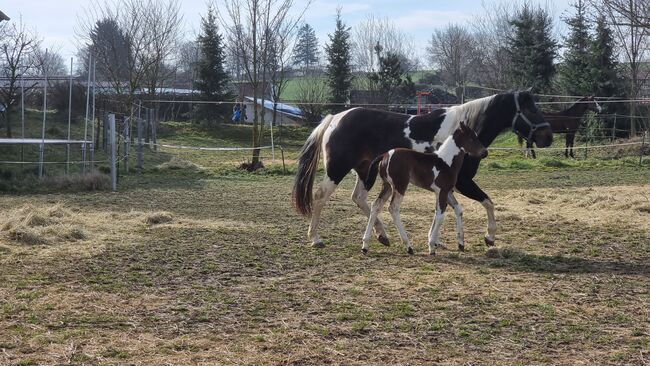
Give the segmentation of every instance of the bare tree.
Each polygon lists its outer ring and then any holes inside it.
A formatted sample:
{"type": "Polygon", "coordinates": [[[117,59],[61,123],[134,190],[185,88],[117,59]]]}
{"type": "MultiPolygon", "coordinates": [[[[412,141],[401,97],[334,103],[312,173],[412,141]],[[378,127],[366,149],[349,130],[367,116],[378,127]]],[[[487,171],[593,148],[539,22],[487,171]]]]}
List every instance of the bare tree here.
{"type": "Polygon", "coordinates": [[[411,52],[415,47],[412,38],[400,30],[393,21],[388,18],[381,18],[374,14],[370,14],[354,28],[353,39],[353,51],[356,67],[359,71],[368,72],[373,72],[377,70],[379,61],[375,49],[378,43],[381,46],[384,52],[394,54],[404,59],[408,59],[411,52]]]}
{"type": "Polygon", "coordinates": [[[63,58],[57,50],[45,49],[40,46],[37,46],[29,57],[32,59],[31,63],[35,66],[32,73],[38,76],[45,74],[49,77],[54,76],[64,76],[68,75],[66,64],[63,58]]]}
{"type": "MultiPolygon", "coordinates": [[[[646,60],[646,52],[648,48],[648,37],[650,34],[650,27],[648,23],[648,17],[650,14],[650,6],[647,0],[602,0],[602,6],[598,7],[609,20],[614,30],[628,69],[630,82],[628,91],[630,99],[637,99],[647,72],[642,66],[646,60]]],[[[636,112],[637,107],[635,102],[630,102],[629,108],[631,117],[630,124],[630,136],[636,135],[636,112]]]]}
{"type": "Polygon", "coordinates": [[[455,88],[457,97],[462,100],[464,97],[463,89],[467,82],[477,63],[477,45],[474,37],[465,27],[455,24],[451,24],[441,30],[436,30],[433,34],[427,49],[428,54],[431,64],[438,67],[443,72],[443,80],[447,81],[448,85],[455,88]]]}
{"type": "Polygon", "coordinates": [[[0,74],[4,80],[4,87],[0,89],[0,97],[5,109],[5,121],[7,137],[12,137],[11,124],[11,116],[16,103],[22,97],[20,83],[20,76],[25,74],[35,67],[33,60],[30,56],[38,46],[39,42],[35,32],[27,28],[20,18],[17,22],[13,22],[2,28],[3,33],[0,42],[1,53],[0,68],[0,74]]]}
{"type": "Polygon", "coordinates": [[[78,35],[81,40],[90,51],[97,63],[98,69],[103,71],[102,75],[112,86],[116,93],[127,95],[126,105],[132,113],[136,92],[151,78],[159,78],[162,72],[164,62],[170,54],[168,46],[162,43],[172,40],[178,33],[178,29],[181,19],[177,0],[158,1],[154,0],[117,0],[112,2],[95,0],[85,11],[84,15],[79,18],[78,35]]]}
{"type": "MultiPolygon", "coordinates": [[[[250,84],[253,90],[253,127],[252,148],[260,147],[264,125],[265,109],[260,107],[258,100],[264,98],[264,89],[270,77],[270,62],[273,55],[274,37],[282,31],[286,25],[289,18],[288,14],[294,5],[294,0],[225,0],[226,13],[221,15],[223,27],[226,31],[232,52],[236,57],[246,79],[250,84]]],[[[259,160],[260,150],[254,148],[250,168],[254,170],[260,167],[259,160]]],[[[301,14],[293,20],[298,22],[303,15],[301,14]]],[[[309,0],[306,6],[310,6],[309,0]]]]}
{"type": "Polygon", "coordinates": [[[146,66],[144,73],[144,81],[150,95],[153,99],[159,87],[172,77],[174,71],[167,64],[178,47],[180,35],[182,16],[180,13],[180,3],[176,0],[168,0],[166,1],[152,1],[147,3],[144,13],[144,22],[149,34],[148,38],[149,40],[145,46],[143,58],[146,66]]]}
{"type": "Polygon", "coordinates": [[[297,97],[303,103],[299,103],[300,108],[306,121],[309,123],[316,123],[320,121],[325,110],[329,95],[328,94],[329,89],[325,78],[316,76],[300,78],[297,86],[298,92],[297,97]]]}
{"type": "Polygon", "coordinates": [[[475,17],[472,21],[475,40],[481,46],[477,48],[479,64],[477,66],[479,70],[477,77],[479,82],[485,85],[493,88],[506,89],[509,87],[508,76],[508,71],[510,67],[510,59],[507,52],[508,38],[512,31],[511,23],[513,8],[511,3],[503,1],[499,2],[487,2],[483,1],[482,4],[483,11],[480,16],[475,17]]]}

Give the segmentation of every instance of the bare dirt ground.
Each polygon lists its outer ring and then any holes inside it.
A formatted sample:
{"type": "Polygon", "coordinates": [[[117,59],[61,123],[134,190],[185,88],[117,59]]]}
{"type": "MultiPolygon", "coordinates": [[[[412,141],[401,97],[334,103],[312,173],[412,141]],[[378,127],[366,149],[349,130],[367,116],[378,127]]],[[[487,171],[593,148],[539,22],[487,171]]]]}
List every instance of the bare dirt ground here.
{"type": "Polygon", "coordinates": [[[461,198],[465,211],[467,252],[456,252],[453,215],[448,212],[442,237],[450,248],[434,257],[426,255],[426,234],[432,217],[433,197],[423,190],[410,189],[403,207],[403,220],[415,244],[416,256],[407,256],[387,212],[382,215],[393,243],[387,248],[373,241],[368,257],[361,254],[361,235],[366,221],[349,198],[353,180],[347,179],[325,210],[321,232],[328,247],[315,250],[306,245],[306,222],[290,209],[291,177],[209,177],[160,174],[159,178],[128,178],[121,193],[0,196],[0,365],[64,364],[187,365],[201,364],[248,365],[398,364],[489,365],[572,364],[650,364],[650,186],[641,179],[602,182],[600,177],[585,172],[578,182],[563,184],[563,175],[529,172],[481,176],[497,207],[498,249],[488,251],[482,242],[486,218],[482,206],[461,198]]]}

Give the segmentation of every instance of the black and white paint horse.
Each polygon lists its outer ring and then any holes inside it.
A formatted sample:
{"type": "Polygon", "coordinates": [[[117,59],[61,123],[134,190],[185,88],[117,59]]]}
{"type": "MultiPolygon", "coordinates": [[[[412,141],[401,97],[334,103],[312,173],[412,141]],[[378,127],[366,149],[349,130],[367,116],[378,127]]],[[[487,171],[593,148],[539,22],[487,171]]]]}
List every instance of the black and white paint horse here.
{"type": "MultiPolygon", "coordinates": [[[[509,129],[540,147],[548,147],[552,142],[552,131],[535,104],[533,96],[529,91],[496,94],[460,105],[437,110],[425,115],[415,116],[363,108],[353,108],[335,115],[326,116],[308,138],[301,152],[292,197],[294,206],[299,213],[311,218],[308,236],[313,246],[324,246],[317,232],[323,207],[340,182],[353,169],[357,175],[357,181],[351,198],[368,217],[370,213],[364,181],[367,176],[370,164],[376,157],[394,148],[408,148],[423,152],[431,152],[458,128],[461,121],[465,121],[478,134],[480,142],[487,147],[492,143],[499,133],[509,129]],[[321,151],[324,157],[325,177],[312,196],[312,190],[321,151]]],[[[485,239],[486,245],[494,245],[496,226],[493,203],[473,180],[479,166],[480,158],[467,157],[464,161],[457,180],[456,189],[462,194],[481,203],[486,208],[488,219],[487,232],[485,239]]],[[[374,228],[380,242],[387,245],[388,239],[382,221],[376,220],[374,228]]],[[[459,204],[456,214],[458,220],[462,212],[459,204]]]]}
{"type": "MultiPolygon", "coordinates": [[[[402,148],[392,149],[376,158],[371,164],[368,176],[366,180],[366,189],[370,189],[375,181],[378,171],[382,181],[380,194],[371,207],[371,212],[363,239],[362,250],[364,254],[368,252],[368,245],[373,227],[379,213],[390,197],[389,211],[403,243],[407,246],[407,252],[412,255],[414,251],[400,217],[400,206],[410,183],[435,193],[436,203],[435,216],[428,235],[429,254],[434,256],[436,247],[443,246],[439,240],[439,232],[444,219],[444,213],[449,202],[455,210],[459,204],[453,197],[453,191],[460,170],[466,154],[478,158],[485,158],[488,154],[487,150],[479,141],[475,131],[461,122],[459,129],[449,136],[436,152],[430,154],[402,148]]],[[[464,250],[464,235],[462,219],[457,218],[456,227],[459,250],[464,250]]]]}

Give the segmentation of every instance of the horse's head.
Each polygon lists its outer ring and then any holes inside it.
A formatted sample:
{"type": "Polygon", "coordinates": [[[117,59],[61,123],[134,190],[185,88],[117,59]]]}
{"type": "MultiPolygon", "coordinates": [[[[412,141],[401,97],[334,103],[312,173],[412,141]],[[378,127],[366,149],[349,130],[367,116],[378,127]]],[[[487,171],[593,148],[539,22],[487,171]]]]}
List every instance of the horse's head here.
{"type": "Polygon", "coordinates": [[[454,133],[454,140],[458,147],[464,152],[473,157],[481,159],[487,157],[488,153],[487,149],[480,141],[476,133],[472,128],[468,127],[464,121],[461,121],[458,129],[454,133]]]}
{"type": "Polygon", "coordinates": [[[547,147],[551,145],[553,140],[553,135],[551,127],[545,120],[542,114],[536,106],[532,93],[528,90],[514,93],[515,113],[512,123],[512,127],[514,132],[531,143],[535,143],[539,147],[547,147]]]}
{"type": "Polygon", "coordinates": [[[599,104],[594,96],[588,96],[581,99],[586,105],[588,110],[590,110],[596,113],[600,113],[602,112],[602,108],[599,104]]]}

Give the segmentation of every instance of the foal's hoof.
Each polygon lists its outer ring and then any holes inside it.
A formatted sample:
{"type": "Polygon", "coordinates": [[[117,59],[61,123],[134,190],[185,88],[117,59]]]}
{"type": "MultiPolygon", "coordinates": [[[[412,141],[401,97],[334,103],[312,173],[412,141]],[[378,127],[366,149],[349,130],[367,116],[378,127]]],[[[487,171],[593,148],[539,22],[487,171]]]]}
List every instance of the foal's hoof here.
{"type": "Polygon", "coordinates": [[[489,239],[487,236],[484,237],[485,243],[488,247],[492,247],[496,244],[494,244],[494,240],[489,239]]]}
{"type": "Polygon", "coordinates": [[[410,255],[414,255],[414,251],[412,247],[410,247],[407,249],[407,253],[410,255]]]}
{"type": "Polygon", "coordinates": [[[325,244],[323,242],[319,240],[319,241],[314,242],[310,245],[314,248],[324,248],[325,246],[325,244]]]}
{"type": "Polygon", "coordinates": [[[390,244],[390,242],[387,236],[381,235],[380,234],[377,238],[380,243],[385,246],[389,246],[390,244]]]}
{"type": "Polygon", "coordinates": [[[458,249],[460,252],[464,252],[465,250],[465,246],[461,244],[458,245],[458,249]]]}
{"type": "Polygon", "coordinates": [[[435,256],[436,255],[435,251],[430,251],[429,254],[431,256],[435,256]]]}
{"type": "Polygon", "coordinates": [[[368,251],[368,249],[366,248],[362,248],[362,253],[365,255],[367,255],[368,251]]]}

